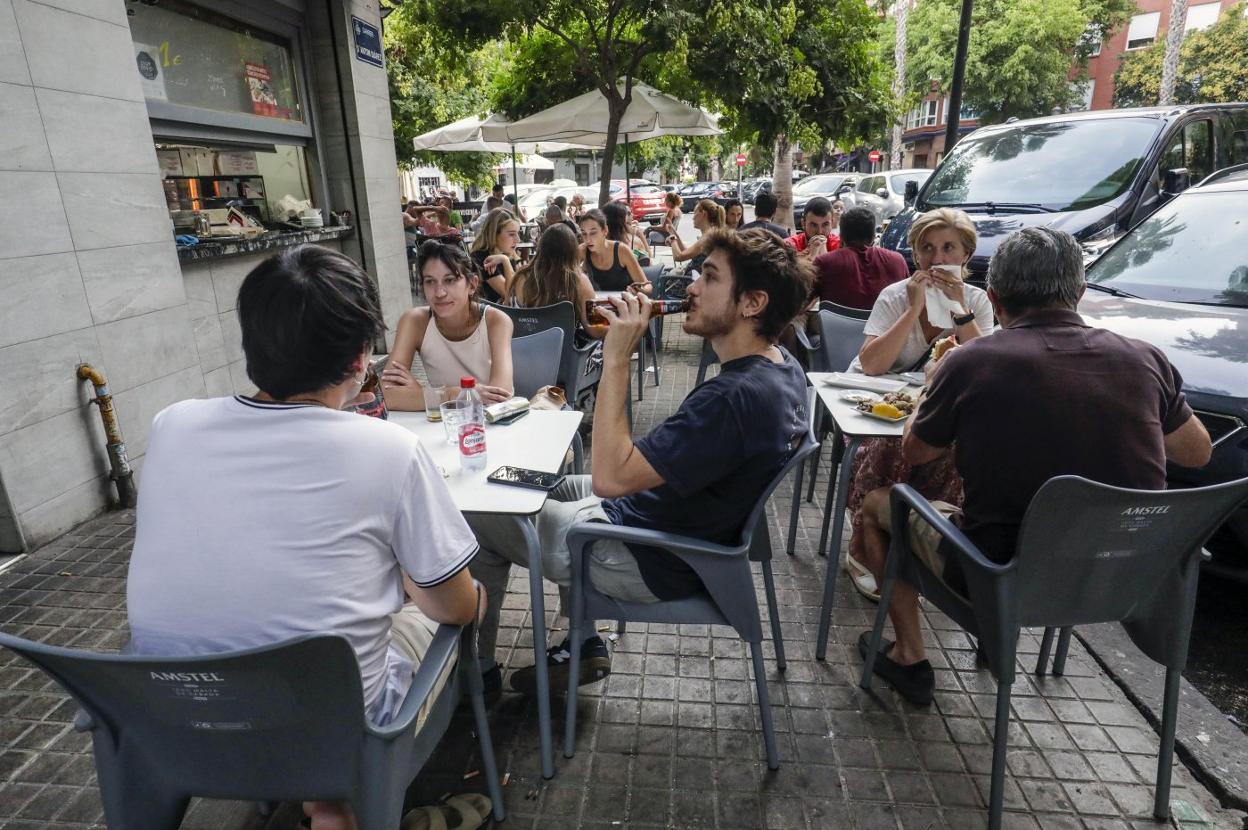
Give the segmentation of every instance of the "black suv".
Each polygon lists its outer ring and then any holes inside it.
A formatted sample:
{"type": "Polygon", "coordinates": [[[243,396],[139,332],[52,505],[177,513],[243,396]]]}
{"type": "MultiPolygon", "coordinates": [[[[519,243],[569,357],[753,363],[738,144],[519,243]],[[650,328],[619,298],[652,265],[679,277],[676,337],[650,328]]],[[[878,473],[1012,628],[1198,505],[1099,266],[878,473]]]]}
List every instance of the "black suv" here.
{"type": "Polygon", "coordinates": [[[1090,260],[1181,191],[1219,169],[1248,161],[1248,103],[1233,103],[1099,111],[1053,116],[983,127],[960,141],[918,192],[914,205],[900,212],[882,236],[881,244],[912,260],[906,237],[916,214],[938,207],[962,208],[974,219],[980,242],[970,264],[973,280],[983,282],[992,252],[1012,232],[1026,226],[1048,226],[1067,231],[1081,241],[1090,260]]]}

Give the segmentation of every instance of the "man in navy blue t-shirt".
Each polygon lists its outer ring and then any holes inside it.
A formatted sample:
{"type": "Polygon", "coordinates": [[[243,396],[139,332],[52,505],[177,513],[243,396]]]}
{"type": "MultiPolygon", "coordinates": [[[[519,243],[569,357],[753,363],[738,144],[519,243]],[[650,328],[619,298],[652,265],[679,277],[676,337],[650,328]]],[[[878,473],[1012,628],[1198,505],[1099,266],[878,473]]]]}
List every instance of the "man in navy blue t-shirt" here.
{"type": "MultiPolygon", "coordinates": [[[[570,559],[565,535],[572,523],[595,520],[680,534],[718,543],[733,543],[764,489],[785,464],[809,430],[806,383],[800,365],[775,342],[809,297],[812,283],[810,267],[774,235],[761,229],[736,233],[720,230],[705,237],[706,260],[701,275],[688,289],[691,305],[682,328],[709,340],[721,362],[720,374],[692,391],[674,415],[634,442],[625,413],[630,387],[630,358],[648,325],[650,300],[628,293],[603,313],[610,318],[592,432],[592,476],[569,477],[552,495],[536,520],[545,577],[565,588],[570,582],[570,559]]],[[[590,577],[599,591],[626,601],[647,602],[690,596],[703,590],[699,578],[680,559],[660,549],[598,541],[589,552],[590,577]]],[[[469,519],[482,547],[471,568],[491,599],[480,630],[480,647],[487,686],[501,687],[501,676],[493,662],[498,619],[511,563],[527,564],[525,546],[508,523],[486,517],[469,519]]],[[[581,683],[595,682],[610,673],[610,656],[596,633],[582,645],[581,683]]],[[[550,649],[551,689],[566,688],[567,641],[550,649]]],[[[535,688],[535,672],[522,668],[513,675],[512,686],[526,692],[535,688]]]]}

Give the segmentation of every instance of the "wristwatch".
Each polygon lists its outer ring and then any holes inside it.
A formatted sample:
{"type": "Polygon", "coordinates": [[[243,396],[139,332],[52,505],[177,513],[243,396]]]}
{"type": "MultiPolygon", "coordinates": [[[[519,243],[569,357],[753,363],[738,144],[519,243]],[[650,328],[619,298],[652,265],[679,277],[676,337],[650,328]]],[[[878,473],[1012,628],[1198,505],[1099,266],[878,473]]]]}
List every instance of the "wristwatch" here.
{"type": "Polygon", "coordinates": [[[953,321],[957,327],[973,322],[975,319],[975,314],[973,312],[960,316],[953,316],[953,321]]]}

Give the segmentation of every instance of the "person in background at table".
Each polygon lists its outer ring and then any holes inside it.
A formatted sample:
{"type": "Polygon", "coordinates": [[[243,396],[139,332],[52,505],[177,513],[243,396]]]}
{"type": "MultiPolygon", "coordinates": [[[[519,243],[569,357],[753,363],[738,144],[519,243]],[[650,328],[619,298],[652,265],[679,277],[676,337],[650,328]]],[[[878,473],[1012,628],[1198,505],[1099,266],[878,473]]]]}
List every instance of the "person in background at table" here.
{"type": "Polygon", "coordinates": [[[705,256],[703,239],[712,230],[725,227],[725,212],[722,206],[709,199],[702,199],[697,204],[693,212],[692,225],[703,234],[690,245],[686,246],[677,234],[673,233],[669,236],[667,241],[672,251],[673,260],[677,262],[688,261],[686,272],[700,272],[705,256]]]}
{"type": "Polygon", "coordinates": [[[515,194],[509,193],[504,196],[504,203],[502,206],[510,211],[513,215],[517,217],[523,222],[527,222],[528,218],[525,210],[517,204],[515,194]]]}
{"type": "Polygon", "coordinates": [[[553,204],[559,207],[564,216],[575,223],[573,219],[569,214],[569,206],[567,198],[562,195],[553,197],[553,204]]]}
{"type": "Polygon", "coordinates": [[[505,203],[501,197],[489,196],[485,201],[479,214],[470,224],[471,230],[475,233],[479,233],[487,218],[494,210],[504,207],[505,203]]]}
{"type": "MultiPolygon", "coordinates": [[[[864,326],[865,342],[849,370],[870,375],[921,370],[927,363],[935,341],[953,334],[963,345],[993,330],[993,311],[985,291],[964,282],[965,266],[974,252],[978,237],[971,219],[961,210],[942,208],[924,213],[913,222],[908,237],[918,268],[909,279],[890,284],[881,291],[864,326]],[[929,286],[958,302],[964,313],[938,325],[929,321],[926,310],[926,292],[929,286]],[[952,277],[934,265],[953,265],[962,269],[962,276],[952,277]]],[[[871,491],[897,483],[908,483],[927,498],[957,505],[961,503],[962,485],[951,453],[915,467],[904,458],[898,439],[880,438],[865,440],[855,458],[852,485],[846,502],[851,515],[852,534],[845,564],[856,588],[867,598],[878,599],[877,582],[861,560],[863,553],[863,500],[871,491]]]]}
{"type": "MultiPolygon", "coordinates": [[[[360,394],[376,338],[385,330],[375,283],[356,263],[340,253],[310,244],[286,249],[260,263],[241,283],[237,304],[247,375],[259,389],[254,395],[180,401],[159,412],[152,422],[136,519],[136,536],[127,579],[127,612],[133,653],[166,656],[216,653],[276,643],[306,634],[334,634],[347,638],[358,660],[367,718],[382,727],[394,718],[439,624],[466,625],[478,614],[476,590],[467,568],[478,544],[455,506],[439,471],[414,435],[397,424],[340,410],[360,394]]],[[[343,830],[357,826],[348,803],[305,802],[314,830],[343,830]]]]}
{"type": "Polygon", "coordinates": [[[649,259],[648,244],[637,229],[635,221],[628,206],[622,202],[610,202],[601,209],[607,221],[607,235],[610,240],[624,244],[630,249],[640,265],[648,265],[649,259]]]}
{"type": "Polygon", "coordinates": [[[741,227],[741,230],[756,228],[760,227],[771,232],[784,239],[789,236],[788,230],[772,221],[778,206],[778,199],[771,192],[761,192],[756,198],[754,207],[755,219],[741,227]]]}
{"type": "Polygon", "coordinates": [[[724,206],[725,214],[725,227],[730,230],[740,230],[743,223],[744,211],[744,207],[741,201],[735,197],[727,201],[724,206]]]}
{"type": "Polygon", "coordinates": [[[659,225],[648,229],[646,235],[647,241],[650,245],[667,244],[667,237],[678,233],[678,229],[682,215],[681,206],[683,202],[682,198],[672,190],[663,196],[666,208],[663,219],[659,225]]]}
{"type": "Polygon", "coordinates": [[[830,230],[829,238],[835,237],[840,239],[840,225],[845,209],[844,203],[842,199],[838,197],[831,200],[832,214],[832,226],[830,230]]]}
{"type": "MultiPolygon", "coordinates": [[[[1209,435],[1186,401],[1179,372],[1157,347],[1086,325],[1075,309],[1086,287],[1080,243],[1064,232],[1038,226],[1014,232],[998,249],[990,263],[987,294],[1003,329],[953,349],[931,368],[914,414],[905,424],[901,447],[908,464],[933,465],[956,449],[956,463],[965,484],[964,508],[935,500],[933,507],[959,527],[986,558],[1005,565],[1013,558],[1022,519],[1032,498],[1044,483],[1055,476],[1075,475],[1120,488],[1165,490],[1167,463],[1195,469],[1208,463],[1212,449],[1209,435]]],[[[875,671],[912,703],[924,706],[932,700],[934,676],[924,650],[916,588],[898,580],[891,595],[890,612],[897,638],[876,657],[875,671]]],[[[908,531],[914,554],[953,590],[965,594],[966,580],[955,558],[946,559],[936,530],[912,513],[908,531]]],[[[892,525],[888,487],[869,492],[863,506],[866,562],[876,575],[882,575],[892,525]]],[[[860,654],[866,655],[869,631],[858,640],[860,654]]]]}
{"type": "Polygon", "coordinates": [[[847,211],[841,219],[840,228],[841,248],[814,257],[816,277],[816,292],[821,300],[856,309],[872,309],[881,291],[890,284],[906,280],[908,276],[908,268],[904,258],[897,252],[874,246],[875,230],[875,216],[868,208],[856,207],[847,211]]]}
{"type": "Polygon", "coordinates": [[[610,239],[608,235],[609,222],[602,210],[588,209],[582,213],[578,221],[584,241],[581,245],[582,257],[589,278],[596,291],[623,291],[634,285],[641,284],[646,293],[650,292],[651,286],[635,256],[626,244],[610,239]]]}
{"type": "Polygon", "coordinates": [[[576,235],[563,221],[548,226],[539,237],[533,259],[518,270],[512,283],[510,298],[519,306],[529,308],[542,307],[565,301],[572,302],[577,311],[577,317],[588,336],[590,331],[586,317],[586,303],[595,299],[595,289],[580,267],[580,253],[576,235]]]}
{"type": "MultiPolygon", "coordinates": [[[[720,229],[703,238],[707,257],[701,278],[688,287],[691,306],[683,324],[684,332],[708,338],[722,362],[721,373],[690,392],[675,413],[640,439],[633,440],[626,414],[631,355],[648,327],[650,299],[627,293],[603,313],[611,319],[604,342],[603,372],[593,416],[592,476],[568,476],[535,517],[544,577],[567,589],[571,576],[566,534],[578,522],[596,521],[679,534],[719,544],[733,544],[761,494],[809,432],[806,378],[795,360],[776,343],[776,337],[800,309],[812,288],[809,267],[776,237],[762,230],[737,234],[720,229]]],[[[595,587],[606,594],[633,603],[684,598],[704,591],[699,577],[683,561],[661,549],[599,541],[590,548],[587,565],[595,587]]],[[[527,548],[511,521],[483,515],[468,518],[482,548],[471,567],[492,601],[480,628],[480,650],[487,689],[501,687],[501,675],[493,661],[499,620],[494,602],[503,600],[512,563],[528,566],[527,548]]],[[[580,684],[596,682],[610,674],[610,654],[592,623],[585,642],[556,644],[547,651],[551,691],[567,689],[570,648],[582,649],[580,684]]],[[[530,666],[512,674],[511,686],[522,693],[534,693],[536,673],[530,666]]]]}
{"type": "Polygon", "coordinates": [[[513,214],[505,208],[497,208],[487,213],[472,243],[471,258],[482,273],[482,295],[487,301],[499,303],[507,292],[507,286],[512,278],[519,259],[517,250],[520,240],[519,232],[520,224],[513,214]]]}
{"type": "Polygon", "coordinates": [[[440,206],[446,210],[447,214],[446,224],[458,231],[462,231],[463,227],[463,221],[462,216],[458,211],[454,209],[454,198],[446,194],[438,196],[435,200],[435,204],[440,206]]]}
{"type": "Polygon", "coordinates": [[[574,193],[569,202],[566,211],[569,218],[579,223],[579,218],[586,209],[583,196],[579,193],[574,193]]]}
{"type": "Polygon", "coordinates": [[[501,201],[504,199],[505,189],[501,182],[495,182],[492,187],[491,192],[491,197],[495,198],[501,201]]]}
{"type": "Polygon", "coordinates": [[[476,378],[478,391],[486,405],[508,400],[513,394],[513,371],[511,357],[512,321],[506,314],[477,300],[476,294],[480,283],[478,271],[460,247],[431,240],[420,246],[418,269],[427,306],[409,309],[400,316],[392,349],[381,378],[387,406],[394,411],[423,411],[425,407],[422,387],[411,372],[414,357],[419,354],[429,385],[437,387],[458,387],[463,376],[476,378]]]}
{"type": "Polygon", "coordinates": [[[823,197],[813,197],[806,203],[802,219],[802,231],[785,239],[786,244],[793,246],[807,261],[812,261],[820,254],[837,249],[840,245],[840,238],[833,233],[833,210],[831,202],[823,197]]]}

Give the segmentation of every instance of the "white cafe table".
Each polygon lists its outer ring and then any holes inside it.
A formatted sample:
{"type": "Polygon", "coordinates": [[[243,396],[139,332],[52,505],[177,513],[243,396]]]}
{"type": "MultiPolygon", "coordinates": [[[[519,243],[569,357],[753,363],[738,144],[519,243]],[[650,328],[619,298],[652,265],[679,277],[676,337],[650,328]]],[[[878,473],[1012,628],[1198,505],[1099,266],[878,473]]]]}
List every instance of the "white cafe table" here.
{"type": "MultiPolygon", "coordinates": [[[[840,553],[848,494],[856,452],[866,438],[901,438],[905,421],[893,423],[869,416],[859,411],[855,403],[844,400],[843,396],[850,388],[830,385],[825,382],[833,373],[808,372],[807,377],[817,392],[820,403],[831,416],[840,432],[845,436],[846,446],[837,476],[829,479],[829,490],[824,502],[825,507],[818,550],[822,553],[829,542],[829,521],[832,525],[831,542],[833,547],[828,554],[816,652],[816,660],[825,659],[837,577],[841,566],[840,553]]],[[[917,395],[918,387],[912,385],[904,389],[913,396],[917,395]]],[[[894,380],[911,380],[905,377],[886,375],[881,377],[894,380]]]]}
{"type": "Polygon", "coordinates": [[[415,433],[445,475],[445,480],[456,507],[464,514],[489,514],[512,517],[527,547],[538,695],[539,727],[543,776],[549,780],[554,773],[549,681],[546,663],[547,648],[541,551],[532,517],[542,509],[547,497],[546,492],[487,482],[487,475],[500,466],[508,465],[547,472],[560,472],[583,416],[578,411],[533,411],[509,425],[486,425],[487,464],[479,471],[461,471],[457,446],[446,442],[442,423],[428,421],[424,412],[404,412],[390,411],[389,419],[415,433]]]}

